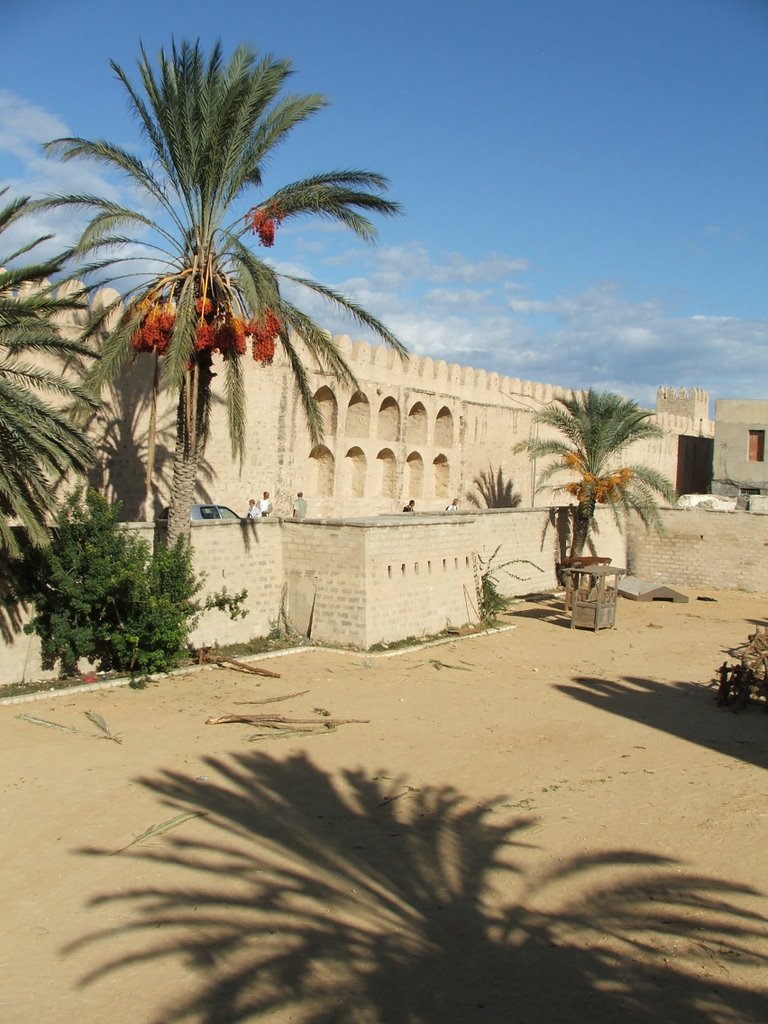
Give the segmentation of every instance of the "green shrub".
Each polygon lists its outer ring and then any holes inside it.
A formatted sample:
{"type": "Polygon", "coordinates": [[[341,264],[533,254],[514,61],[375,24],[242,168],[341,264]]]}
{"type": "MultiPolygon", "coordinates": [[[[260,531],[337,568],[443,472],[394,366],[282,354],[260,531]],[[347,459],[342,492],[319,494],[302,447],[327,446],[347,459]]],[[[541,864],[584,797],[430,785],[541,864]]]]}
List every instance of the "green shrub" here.
{"type": "Polygon", "coordinates": [[[59,661],[63,675],[77,671],[79,659],[87,659],[103,671],[116,670],[140,675],[167,670],[177,664],[202,609],[196,598],[203,580],[192,569],[191,551],[182,539],[171,550],[160,547],[153,553],[146,542],[118,523],[119,506],[110,506],[98,493],[91,491],[71,496],[58,514],[51,544],[42,550],[29,549],[24,556],[21,578],[24,599],[34,602],[35,616],[24,630],[40,636],[45,667],[52,667],[59,661]]]}
{"type": "Polygon", "coordinates": [[[499,575],[503,573],[516,580],[524,581],[530,578],[518,576],[509,569],[510,565],[526,564],[540,572],[544,571],[529,559],[512,559],[497,565],[496,560],[501,546],[500,544],[486,560],[477,553],[473,553],[473,562],[477,603],[481,622],[486,625],[492,625],[496,623],[500,614],[508,608],[509,600],[499,592],[499,575]]]}

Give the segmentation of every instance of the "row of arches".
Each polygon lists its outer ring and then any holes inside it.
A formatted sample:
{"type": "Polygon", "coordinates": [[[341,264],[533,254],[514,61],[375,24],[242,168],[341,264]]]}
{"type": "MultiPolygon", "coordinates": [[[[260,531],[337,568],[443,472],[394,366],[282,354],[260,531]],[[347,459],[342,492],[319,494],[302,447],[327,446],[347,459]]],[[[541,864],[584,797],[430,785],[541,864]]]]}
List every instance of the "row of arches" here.
{"type": "MultiPolygon", "coordinates": [[[[371,436],[373,415],[370,401],[363,392],[358,391],[353,394],[348,402],[343,429],[345,437],[367,439],[371,436]]],[[[399,402],[390,396],[382,399],[375,417],[375,437],[383,441],[396,442],[400,439],[403,416],[399,402]]],[[[420,401],[416,401],[405,416],[405,441],[410,444],[424,444],[428,442],[429,418],[425,405],[420,401]]],[[[321,413],[326,434],[333,437],[339,432],[339,406],[335,395],[330,387],[324,386],[316,392],[315,397],[321,413]]],[[[454,446],[454,421],[452,412],[446,405],[438,410],[434,423],[433,442],[436,447],[449,448],[454,446]]]]}
{"type": "MultiPolygon", "coordinates": [[[[313,493],[320,497],[334,497],[337,479],[337,469],[341,470],[340,487],[342,496],[361,497],[373,494],[388,498],[395,498],[399,496],[397,459],[391,449],[383,448],[377,455],[374,463],[369,466],[367,457],[360,447],[354,446],[349,449],[338,467],[333,453],[325,445],[318,445],[311,452],[309,458],[313,468],[314,484],[313,493]]],[[[412,452],[405,460],[404,470],[403,491],[410,498],[423,498],[429,489],[431,497],[442,498],[449,497],[450,477],[450,467],[447,457],[442,453],[431,462],[431,481],[427,479],[427,473],[423,457],[417,452],[412,452]]]]}

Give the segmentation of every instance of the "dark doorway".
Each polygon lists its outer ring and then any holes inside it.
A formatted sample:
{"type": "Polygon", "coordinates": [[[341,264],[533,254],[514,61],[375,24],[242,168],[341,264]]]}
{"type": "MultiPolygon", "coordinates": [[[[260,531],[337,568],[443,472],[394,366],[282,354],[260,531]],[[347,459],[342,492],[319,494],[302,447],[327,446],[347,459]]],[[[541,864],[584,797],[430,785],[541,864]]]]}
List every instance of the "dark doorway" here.
{"type": "Polygon", "coordinates": [[[676,486],[677,495],[694,493],[699,494],[710,493],[712,478],[713,450],[714,442],[711,438],[681,435],[678,439],[678,452],[676,486]]]}

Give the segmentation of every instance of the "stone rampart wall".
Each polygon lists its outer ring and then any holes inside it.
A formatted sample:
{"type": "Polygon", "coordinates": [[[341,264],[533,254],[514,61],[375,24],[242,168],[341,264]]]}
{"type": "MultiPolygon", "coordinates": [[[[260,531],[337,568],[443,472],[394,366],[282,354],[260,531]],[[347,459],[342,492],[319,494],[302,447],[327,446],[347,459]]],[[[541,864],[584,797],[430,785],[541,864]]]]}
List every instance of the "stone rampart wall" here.
{"type": "MultiPolygon", "coordinates": [[[[249,498],[269,489],[277,514],[289,515],[297,490],[304,491],[311,517],[356,517],[396,512],[412,497],[419,512],[438,512],[457,496],[463,504],[481,471],[502,469],[506,479],[512,480],[524,506],[543,506],[561,498],[538,490],[540,470],[525,454],[513,454],[515,444],[541,430],[534,425],[534,415],[557,398],[572,394],[569,389],[414,355],[403,361],[391,350],[341,335],[334,339],[358,380],[358,389],[341,388],[304,353],[311,385],[323,412],[325,439],[319,446],[311,443],[287,362],[280,352],[271,367],[244,360],[248,426],[245,456],[241,467],[232,457],[222,395],[223,373],[215,379],[210,438],[198,482],[198,499],[225,503],[244,514],[249,498]]],[[[151,381],[155,358],[140,355],[114,385],[92,427],[101,455],[92,482],[109,497],[122,501],[125,520],[154,519],[168,502],[175,431],[175,407],[172,397],[161,396],[149,493],[146,486],[151,381]]],[[[711,436],[713,428],[707,414],[708,396],[702,389],[659,388],[656,419],[665,432],[663,440],[638,445],[627,454],[628,461],[645,462],[675,482],[679,435],[711,436]]],[[[92,297],[97,310],[117,296],[107,288],[92,297]]],[[[74,334],[78,324],[62,322],[62,331],[74,334]]]]}
{"type": "Polygon", "coordinates": [[[321,642],[334,642],[332,637],[347,636],[351,645],[365,646],[367,606],[366,593],[365,531],[343,521],[329,522],[286,522],[284,526],[285,560],[285,609],[293,627],[321,642]]]}

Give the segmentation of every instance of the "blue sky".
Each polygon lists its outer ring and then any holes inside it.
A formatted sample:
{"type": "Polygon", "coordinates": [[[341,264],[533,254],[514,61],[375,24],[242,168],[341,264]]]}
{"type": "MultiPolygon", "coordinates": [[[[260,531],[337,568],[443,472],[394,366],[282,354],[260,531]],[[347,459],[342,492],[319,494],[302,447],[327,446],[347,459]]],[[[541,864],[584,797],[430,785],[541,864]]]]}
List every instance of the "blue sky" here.
{"type": "MultiPolygon", "coordinates": [[[[136,0],[115,6],[92,0],[40,0],[5,11],[0,49],[0,181],[18,195],[89,189],[125,199],[122,183],[95,168],[60,164],[41,156],[40,143],[61,135],[103,137],[141,152],[141,138],[108,62],[114,59],[133,74],[140,39],[151,54],[175,38],[221,39],[227,51],[241,42],[294,61],[293,90],[325,93],[331,105],[295,133],[267,170],[266,190],[310,173],[355,165],[385,173],[405,216],[380,223],[378,245],[369,249],[342,231],[304,223],[282,227],[270,260],[340,289],[386,321],[412,351],[520,377],[577,387],[608,387],[652,405],[657,384],[706,387],[713,397],[768,397],[768,0],[391,0],[386,5],[340,0],[278,4],[254,0],[136,0]]],[[[308,305],[328,329],[362,337],[360,330],[308,305]]],[[[74,234],[75,221],[28,225],[74,234]]]]}

